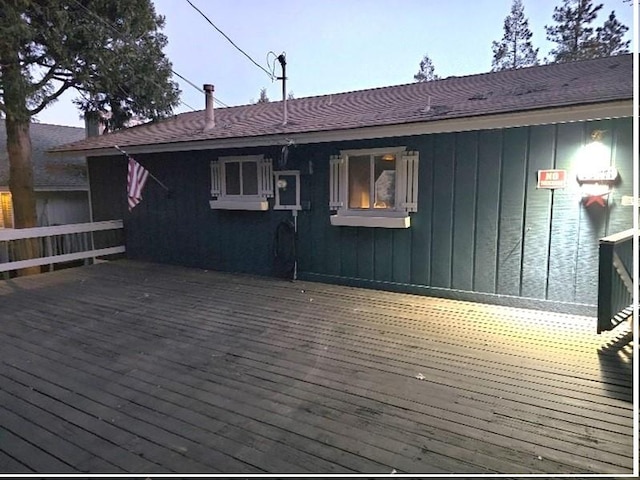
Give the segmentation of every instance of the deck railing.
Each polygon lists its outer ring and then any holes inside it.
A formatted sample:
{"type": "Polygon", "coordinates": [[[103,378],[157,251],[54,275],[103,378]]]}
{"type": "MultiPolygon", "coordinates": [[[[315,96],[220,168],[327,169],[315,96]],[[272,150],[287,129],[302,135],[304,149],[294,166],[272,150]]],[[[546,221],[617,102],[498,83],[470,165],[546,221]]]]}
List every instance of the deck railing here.
{"type": "Polygon", "coordinates": [[[598,311],[597,334],[612,329],[631,316],[634,286],[632,277],[634,228],[600,239],[599,247],[598,311]]]}
{"type": "Polygon", "coordinates": [[[116,254],[125,252],[122,220],[63,225],[57,226],[28,228],[22,229],[0,229],[0,273],[16,270],[47,265],[52,269],[54,264],[64,263],[116,254]]]}

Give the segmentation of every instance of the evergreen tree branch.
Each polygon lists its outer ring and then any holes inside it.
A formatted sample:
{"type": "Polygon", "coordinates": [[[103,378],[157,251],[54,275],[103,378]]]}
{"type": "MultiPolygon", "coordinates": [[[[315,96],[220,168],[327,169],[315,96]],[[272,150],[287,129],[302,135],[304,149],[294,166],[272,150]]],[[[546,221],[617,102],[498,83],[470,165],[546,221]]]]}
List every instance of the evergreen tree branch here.
{"type": "Polygon", "coordinates": [[[54,65],[50,67],[49,71],[37,82],[33,84],[29,87],[30,92],[34,92],[38,91],[44,87],[53,79],[55,79],[58,73],[57,70],[57,65],[54,65]]]}
{"type": "Polygon", "coordinates": [[[63,83],[59,89],[52,94],[46,95],[40,100],[40,104],[36,107],[28,110],[29,115],[34,116],[41,112],[43,110],[51,103],[56,100],[59,96],[71,87],[75,85],[75,82],[68,80],[63,83]]]}

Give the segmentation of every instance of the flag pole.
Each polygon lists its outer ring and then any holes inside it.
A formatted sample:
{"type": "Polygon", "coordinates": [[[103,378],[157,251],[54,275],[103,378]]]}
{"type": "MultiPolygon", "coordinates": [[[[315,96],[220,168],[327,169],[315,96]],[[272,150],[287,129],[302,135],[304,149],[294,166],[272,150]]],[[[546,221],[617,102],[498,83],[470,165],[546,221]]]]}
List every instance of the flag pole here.
{"type": "MultiPolygon", "coordinates": [[[[163,188],[168,192],[166,193],[170,193],[170,192],[169,188],[165,185],[150,172],[147,170],[150,177],[155,181],[163,188]]],[[[115,148],[122,153],[128,158],[132,158],[129,154],[118,146],[119,145],[114,145],[114,149],[115,148]]]]}

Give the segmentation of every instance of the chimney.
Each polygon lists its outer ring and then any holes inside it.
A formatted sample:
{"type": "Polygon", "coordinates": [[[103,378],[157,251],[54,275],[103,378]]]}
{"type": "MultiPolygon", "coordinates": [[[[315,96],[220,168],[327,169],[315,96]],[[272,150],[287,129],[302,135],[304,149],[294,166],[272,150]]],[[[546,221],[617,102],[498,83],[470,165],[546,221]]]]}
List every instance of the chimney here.
{"type": "Polygon", "coordinates": [[[210,130],[215,127],[214,110],[214,99],[213,94],[214,90],[214,86],[210,84],[204,84],[203,88],[205,92],[205,120],[204,131],[210,130]]]}
{"type": "Polygon", "coordinates": [[[99,112],[86,112],[84,116],[85,124],[85,134],[86,138],[99,136],[101,134],[100,123],[100,116],[99,112]]]}

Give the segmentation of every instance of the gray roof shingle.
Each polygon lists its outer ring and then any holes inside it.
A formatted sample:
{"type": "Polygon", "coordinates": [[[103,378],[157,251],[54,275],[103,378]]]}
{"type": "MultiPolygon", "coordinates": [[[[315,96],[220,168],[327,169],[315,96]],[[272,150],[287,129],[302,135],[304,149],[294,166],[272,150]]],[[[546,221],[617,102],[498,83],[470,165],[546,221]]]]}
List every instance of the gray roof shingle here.
{"type": "MultiPolygon", "coordinates": [[[[86,137],[84,128],[72,127],[48,124],[32,123],[30,127],[30,133],[32,145],[32,161],[34,173],[34,187],[39,190],[87,190],[88,182],[85,157],[70,154],[59,156],[52,156],[45,153],[50,149],[63,144],[80,140],[86,137]]],[[[0,118],[0,189],[7,189],[9,182],[9,163],[6,145],[7,140],[5,120],[0,118]]]]}
{"type": "Polygon", "coordinates": [[[633,95],[633,63],[632,54],[577,62],[538,66],[506,71],[447,78],[441,80],[288,100],[288,125],[282,126],[282,102],[272,102],[216,109],[215,128],[203,132],[204,116],[202,111],[181,114],[159,122],[140,125],[109,134],[58,147],[53,151],[96,150],[111,147],[115,144],[123,147],[165,144],[178,142],[256,137],[277,134],[290,134],[393,125],[543,109],[632,99],[633,95]]]}

